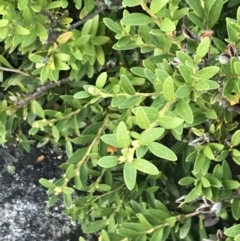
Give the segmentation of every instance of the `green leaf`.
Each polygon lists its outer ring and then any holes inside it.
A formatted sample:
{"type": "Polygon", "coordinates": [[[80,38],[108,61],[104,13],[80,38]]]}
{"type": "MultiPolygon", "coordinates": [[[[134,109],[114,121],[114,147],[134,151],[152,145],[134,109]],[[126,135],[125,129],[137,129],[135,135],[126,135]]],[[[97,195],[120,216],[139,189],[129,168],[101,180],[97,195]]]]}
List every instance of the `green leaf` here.
{"type": "Polygon", "coordinates": [[[51,207],[52,206],[57,202],[58,198],[58,196],[56,195],[52,195],[54,196],[50,197],[47,203],[47,207],[51,207]]]}
{"type": "Polygon", "coordinates": [[[46,29],[42,24],[38,23],[37,24],[37,34],[41,39],[46,40],[47,40],[48,36],[48,33],[46,29]]]}
{"type": "Polygon", "coordinates": [[[190,124],[194,123],[193,122],[193,113],[191,108],[189,104],[185,101],[181,99],[181,100],[178,101],[176,107],[177,112],[182,119],[186,122],[190,124]]]}
{"type": "Polygon", "coordinates": [[[70,179],[76,175],[75,170],[75,166],[76,165],[72,164],[67,168],[66,173],[66,178],[70,180],[70,179]]]}
{"type": "Polygon", "coordinates": [[[193,82],[193,78],[190,76],[193,74],[192,70],[188,67],[181,64],[182,65],[178,66],[179,71],[186,82],[191,83],[193,82]]]}
{"type": "Polygon", "coordinates": [[[207,188],[211,186],[209,181],[204,177],[202,175],[201,180],[202,186],[205,188],[207,188]]]}
{"type": "Polygon", "coordinates": [[[213,1],[213,3],[209,11],[208,12],[207,20],[207,24],[206,28],[208,29],[212,29],[212,27],[216,24],[219,19],[222,9],[223,5],[223,0],[215,0],[217,1],[213,1]]]}
{"type": "Polygon", "coordinates": [[[157,241],[162,240],[164,229],[162,228],[159,229],[153,232],[153,234],[150,240],[151,241],[157,241]]]}
{"type": "Polygon", "coordinates": [[[74,189],[69,187],[64,187],[62,191],[64,192],[62,193],[68,194],[72,194],[74,191],[74,189]]]}
{"type": "Polygon", "coordinates": [[[102,135],[101,138],[101,140],[107,144],[117,148],[122,148],[122,146],[118,143],[117,139],[116,134],[105,134],[107,135],[102,135]]]}
{"type": "Polygon", "coordinates": [[[47,188],[55,188],[55,184],[43,178],[40,178],[39,181],[39,183],[43,186],[47,188]]]}
{"type": "Polygon", "coordinates": [[[81,161],[84,156],[86,155],[87,149],[88,148],[84,148],[80,149],[73,153],[71,157],[68,159],[67,163],[76,164],[81,161]]]}
{"type": "Polygon", "coordinates": [[[10,68],[14,69],[14,68],[3,55],[0,55],[0,62],[7,67],[10,68]]]}
{"type": "Polygon", "coordinates": [[[132,84],[128,78],[126,77],[128,76],[122,75],[121,76],[121,84],[125,92],[131,95],[135,95],[135,93],[136,93],[134,88],[132,84]]]}
{"type": "Polygon", "coordinates": [[[96,85],[99,89],[103,88],[106,82],[107,78],[107,72],[102,72],[98,77],[96,81],[96,85]]]}
{"type": "Polygon", "coordinates": [[[124,7],[128,7],[126,6],[131,7],[140,5],[140,1],[138,0],[125,0],[122,2],[122,6],[124,7]]]}
{"type": "Polygon", "coordinates": [[[63,193],[64,204],[66,208],[70,208],[72,205],[72,198],[71,194],[63,193]]]}
{"type": "Polygon", "coordinates": [[[239,188],[240,184],[238,181],[232,180],[224,180],[223,183],[223,185],[226,190],[230,190],[239,188]]]}
{"type": "Polygon", "coordinates": [[[58,142],[59,138],[60,137],[59,132],[56,126],[54,125],[53,125],[51,130],[52,132],[52,134],[56,142],[58,142]]]}
{"type": "Polygon", "coordinates": [[[110,38],[106,36],[95,36],[95,37],[91,39],[91,42],[95,45],[102,45],[106,43],[110,40],[110,38]]]}
{"type": "Polygon", "coordinates": [[[111,19],[109,18],[103,18],[103,21],[106,26],[111,30],[116,33],[120,33],[122,32],[122,28],[121,28],[120,24],[119,24],[111,19]]]}
{"type": "Polygon", "coordinates": [[[98,165],[104,168],[110,168],[116,166],[118,163],[118,158],[115,156],[107,156],[100,158],[98,161],[98,165]]]}
{"type": "Polygon", "coordinates": [[[16,28],[16,32],[20,35],[29,35],[30,33],[30,31],[29,30],[25,28],[20,25],[17,25],[16,28]]]}
{"type": "Polygon", "coordinates": [[[45,114],[42,107],[39,103],[38,101],[34,100],[31,102],[31,109],[33,113],[41,117],[41,118],[45,118],[45,114]]]}
{"type": "Polygon", "coordinates": [[[179,126],[182,125],[183,121],[184,120],[177,117],[164,116],[160,116],[159,119],[159,123],[161,126],[162,127],[166,129],[174,129],[179,126]]]}
{"type": "Polygon", "coordinates": [[[106,220],[100,220],[93,222],[91,222],[91,224],[87,226],[83,225],[82,228],[84,233],[88,234],[89,233],[95,233],[99,231],[105,227],[108,221],[108,219],[104,219],[106,220]]]}
{"type": "Polygon", "coordinates": [[[154,141],[159,138],[163,134],[165,130],[162,128],[151,128],[153,129],[148,129],[141,133],[141,134],[138,140],[140,145],[146,145],[154,141]]]}
{"type": "Polygon", "coordinates": [[[205,80],[201,81],[197,81],[194,85],[194,88],[199,91],[209,90],[207,89],[209,89],[209,85],[208,85],[207,81],[203,81],[205,80]]]}
{"type": "Polygon", "coordinates": [[[180,179],[178,183],[183,186],[187,186],[193,184],[195,180],[195,178],[191,177],[185,177],[181,179],[180,179]]]}
{"type": "Polygon", "coordinates": [[[197,15],[203,19],[205,14],[204,11],[203,7],[202,6],[200,1],[198,0],[186,0],[186,1],[191,8],[192,9],[196,12],[197,15]]]}
{"type": "Polygon", "coordinates": [[[240,205],[240,201],[238,197],[237,197],[233,198],[231,209],[232,213],[232,214],[235,220],[239,220],[240,218],[240,207],[239,209],[240,205]]]}
{"type": "Polygon", "coordinates": [[[95,6],[95,4],[94,0],[84,0],[84,6],[88,14],[95,6]]]}
{"type": "Polygon", "coordinates": [[[121,24],[128,25],[145,25],[150,23],[153,22],[152,18],[145,14],[139,13],[133,13],[128,15],[127,15],[123,17],[121,21],[123,23],[121,24]]]}
{"type": "Polygon", "coordinates": [[[195,161],[194,166],[193,172],[195,176],[196,175],[200,172],[204,165],[206,157],[205,156],[203,153],[204,152],[199,152],[195,161]]]}
{"type": "Polygon", "coordinates": [[[180,230],[180,234],[179,235],[181,240],[185,238],[189,232],[189,231],[191,227],[192,220],[191,218],[187,218],[184,222],[184,223],[180,230]]]}
{"type": "Polygon", "coordinates": [[[233,238],[240,234],[240,224],[236,224],[238,225],[235,225],[229,228],[224,231],[224,234],[230,237],[234,237],[233,238]]]}
{"type": "Polygon", "coordinates": [[[65,147],[66,151],[68,157],[71,157],[73,153],[73,147],[71,142],[68,138],[65,143],[65,147]]]}
{"type": "Polygon", "coordinates": [[[76,99],[84,99],[89,97],[90,96],[91,96],[88,92],[84,91],[80,91],[76,93],[72,96],[76,99]]]}
{"type": "Polygon", "coordinates": [[[173,101],[174,99],[174,85],[173,80],[171,76],[169,76],[164,82],[162,87],[162,91],[165,99],[169,101],[173,101]]]}
{"type": "Polygon", "coordinates": [[[161,23],[160,28],[163,32],[170,32],[175,31],[176,27],[173,21],[172,21],[168,18],[164,18],[161,23]]]}
{"type": "Polygon", "coordinates": [[[238,146],[240,143],[240,130],[236,130],[238,131],[235,131],[231,138],[231,145],[234,146],[238,146]]]}
{"type": "Polygon", "coordinates": [[[208,90],[218,89],[220,86],[216,81],[208,80],[206,81],[208,85],[208,90]]]}
{"type": "Polygon", "coordinates": [[[149,144],[149,149],[154,155],[167,160],[172,161],[176,161],[177,159],[177,157],[173,151],[167,147],[159,143],[153,142],[149,144]]]}
{"type": "Polygon", "coordinates": [[[50,71],[49,65],[45,65],[42,69],[41,71],[40,78],[41,82],[44,83],[48,80],[50,71]]]}
{"type": "Polygon", "coordinates": [[[215,174],[214,176],[208,173],[205,175],[205,176],[210,183],[211,186],[214,187],[218,188],[222,187],[222,183],[220,182],[218,178],[217,179],[215,175],[217,175],[216,172],[218,168],[216,168],[215,174]]]}
{"type": "Polygon", "coordinates": [[[201,58],[202,58],[208,53],[211,41],[210,40],[207,36],[206,38],[205,38],[202,40],[197,48],[196,54],[201,58]]]}
{"type": "Polygon", "coordinates": [[[57,8],[63,7],[62,6],[62,1],[53,1],[55,2],[51,2],[47,5],[46,10],[57,8]]]}
{"type": "Polygon", "coordinates": [[[196,193],[196,191],[194,187],[187,195],[185,198],[186,203],[187,202],[191,202],[197,199],[200,195],[196,193]]]}
{"type": "Polygon", "coordinates": [[[136,122],[139,127],[143,129],[148,129],[150,126],[150,122],[147,115],[142,107],[138,107],[136,113],[136,122]]]}
{"type": "Polygon", "coordinates": [[[2,28],[7,26],[9,22],[9,20],[5,19],[1,19],[0,22],[0,27],[2,28]]]}
{"type": "Polygon", "coordinates": [[[121,148],[128,148],[130,144],[129,132],[127,128],[125,123],[122,121],[121,121],[118,126],[116,132],[116,138],[118,143],[121,148]]]}
{"type": "Polygon", "coordinates": [[[182,98],[189,97],[191,93],[191,88],[190,86],[185,84],[186,85],[181,85],[177,90],[175,93],[176,97],[178,98],[182,98]]]}
{"type": "Polygon", "coordinates": [[[132,162],[136,169],[144,173],[146,173],[152,175],[158,175],[159,173],[159,171],[155,165],[154,165],[150,162],[144,159],[134,159],[133,162],[132,162]]]}
{"type": "Polygon", "coordinates": [[[194,12],[188,12],[188,18],[197,26],[201,29],[202,29],[206,28],[204,27],[202,18],[198,17],[194,12]]]}
{"type": "MultiPolygon", "coordinates": [[[[82,2],[83,4],[82,0],[74,0],[75,5],[78,10],[80,10],[82,7],[82,2]]],[[[86,241],[84,240],[78,240],[81,241],[86,241]]]]}
{"type": "Polygon", "coordinates": [[[163,8],[169,1],[170,0],[160,0],[162,1],[156,0],[152,0],[150,4],[150,10],[152,14],[155,14],[163,8]]]}
{"type": "Polygon", "coordinates": [[[185,64],[186,64],[187,61],[192,63],[194,66],[195,64],[192,58],[187,54],[181,51],[177,51],[176,54],[177,57],[180,62],[180,63],[185,64]]]}
{"type": "Polygon", "coordinates": [[[136,183],[136,179],[137,173],[135,166],[134,167],[133,163],[127,162],[125,162],[123,172],[124,180],[126,185],[129,190],[132,190],[134,187],[136,183]]]}
{"type": "Polygon", "coordinates": [[[60,35],[56,40],[57,43],[61,45],[62,44],[66,43],[70,38],[71,40],[71,38],[73,34],[71,31],[67,31],[69,32],[65,32],[60,35]]]}
{"type": "Polygon", "coordinates": [[[218,73],[219,69],[219,67],[215,66],[208,66],[210,67],[205,67],[197,72],[197,74],[196,74],[199,78],[204,79],[209,79],[218,73]]]}
{"type": "Polygon", "coordinates": [[[215,160],[215,157],[211,148],[207,145],[205,147],[204,145],[203,152],[207,158],[211,160],[215,160]]]}

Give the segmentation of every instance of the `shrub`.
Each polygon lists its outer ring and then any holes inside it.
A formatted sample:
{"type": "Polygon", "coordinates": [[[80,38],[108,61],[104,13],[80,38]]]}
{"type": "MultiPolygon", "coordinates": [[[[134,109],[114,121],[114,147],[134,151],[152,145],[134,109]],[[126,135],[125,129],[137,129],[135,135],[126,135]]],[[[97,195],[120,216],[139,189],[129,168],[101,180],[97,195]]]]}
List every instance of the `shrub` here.
{"type": "Polygon", "coordinates": [[[47,188],[50,196],[48,206],[53,206],[58,197],[62,197],[66,208],[65,212],[81,225],[85,233],[99,233],[99,240],[107,241],[184,240],[240,240],[239,225],[234,225],[240,218],[239,178],[238,174],[240,159],[240,132],[238,128],[239,116],[240,76],[239,47],[240,11],[235,0],[166,0],[82,1],[52,1],[48,0],[34,1],[21,0],[0,3],[1,72],[2,94],[0,105],[0,144],[16,140],[23,150],[29,151],[34,142],[40,147],[49,143],[65,147],[68,159],[61,167],[66,173],[59,181],[40,179],[40,183],[47,188]]]}

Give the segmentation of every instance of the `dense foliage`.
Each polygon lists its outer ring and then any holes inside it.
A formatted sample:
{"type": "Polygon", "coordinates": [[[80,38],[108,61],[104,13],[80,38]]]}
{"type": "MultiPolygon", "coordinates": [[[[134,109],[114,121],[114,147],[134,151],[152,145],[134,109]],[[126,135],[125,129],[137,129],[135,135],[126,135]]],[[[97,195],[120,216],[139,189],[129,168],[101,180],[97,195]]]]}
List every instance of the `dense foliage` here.
{"type": "Polygon", "coordinates": [[[81,225],[85,233],[99,233],[99,240],[112,241],[206,240],[240,240],[240,225],[236,224],[240,217],[240,185],[238,173],[240,162],[239,98],[240,94],[240,69],[239,54],[240,10],[237,0],[128,0],[120,1],[68,0],[50,1],[9,0],[0,2],[0,64],[1,97],[0,108],[0,144],[17,140],[23,150],[29,151],[33,143],[40,147],[48,143],[65,147],[68,159],[61,167],[66,173],[60,180],[39,180],[47,189],[50,196],[48,206],[54,205],[57,199],[62,197],[66,208],[65,212],[81,225]]]}

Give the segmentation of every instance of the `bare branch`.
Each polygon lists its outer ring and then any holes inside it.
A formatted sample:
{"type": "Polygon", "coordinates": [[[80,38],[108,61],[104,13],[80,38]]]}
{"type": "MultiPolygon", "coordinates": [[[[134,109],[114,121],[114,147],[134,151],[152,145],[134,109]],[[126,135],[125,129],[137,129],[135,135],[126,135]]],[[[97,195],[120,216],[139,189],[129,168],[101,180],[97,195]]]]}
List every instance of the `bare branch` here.
{"type": "Polygon", "coordinates": [[[70,78],[68,77],[63,79],[62,79],[57,82],[51,82],[45,85],[39,87],[32,93],[24,99],[21,99],[17,104],[18,108],[21,108],[27,105],[31,100],[36,99],[43,95],[44,93],[45,92],[58,86],[68,83],[70,80],[70,78]]]}
{"type": "Polygon", "coordinates": [[[24,76],[31,76],[31,75],[18,69],[12,69],[0,66],[0,70],[2,70],[8,72],[18,73],[24,76]]]}

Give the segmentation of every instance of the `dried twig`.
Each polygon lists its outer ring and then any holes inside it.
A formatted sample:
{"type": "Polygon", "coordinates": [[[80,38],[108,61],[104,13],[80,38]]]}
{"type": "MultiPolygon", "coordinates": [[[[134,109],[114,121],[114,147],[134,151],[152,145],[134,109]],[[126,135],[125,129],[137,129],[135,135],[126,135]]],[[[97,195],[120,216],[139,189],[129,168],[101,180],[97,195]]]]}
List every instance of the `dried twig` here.
{"type": "Polygon", "coordinates": [[[51,82],[45,85],[38,87],[37,89],[24,99],[21,99],[17,104],[18,108],[21,108],[27,105],[31,100],[39,98],[40,96],[44,94],[44,92],[54,88],[61,85],[68,83],[70,80],[70,78],[68,77],[63,79],[62,79],[57,82],[51,82]]]}

